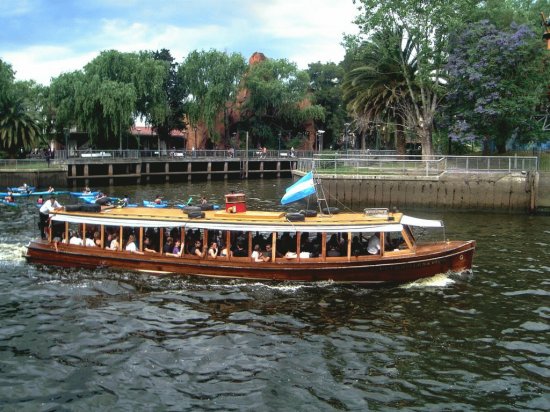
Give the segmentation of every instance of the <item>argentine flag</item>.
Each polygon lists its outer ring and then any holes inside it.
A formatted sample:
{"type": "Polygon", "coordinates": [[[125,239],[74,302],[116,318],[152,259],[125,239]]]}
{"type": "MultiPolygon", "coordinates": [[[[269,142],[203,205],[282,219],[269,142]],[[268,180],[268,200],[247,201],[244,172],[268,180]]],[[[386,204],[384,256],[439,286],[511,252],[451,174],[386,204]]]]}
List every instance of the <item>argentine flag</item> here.
{"type": "Polygon", "coordinates": [[[283,205],[294,202],[310,195],[316,192],[312,172],[309,172],[304,176],[292,185],[286,189],[286,194],[282,197],[281,202],[283,205]]]}

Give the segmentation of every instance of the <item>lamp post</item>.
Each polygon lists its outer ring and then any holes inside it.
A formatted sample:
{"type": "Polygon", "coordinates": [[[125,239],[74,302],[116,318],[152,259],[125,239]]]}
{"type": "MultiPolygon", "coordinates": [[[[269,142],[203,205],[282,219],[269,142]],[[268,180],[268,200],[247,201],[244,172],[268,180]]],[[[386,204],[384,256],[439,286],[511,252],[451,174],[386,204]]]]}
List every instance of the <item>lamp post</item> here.
{"type": "Polygon", "coordinates": [[[64,131],[65,147],[66,155],[66,159],[70,158],[69,157],[69,153],[68,142],[69,129],[68,128],[64,128],[63,131],[64,131]]]}
{"type": "Polygon", "coordinates": [[[318,152],[321,152],[323,148],[323,136],[325,132],[324,130],[319,130],[317,131],[318,141],[318,152]]]}
{"type": "Polygon", "coordinates": [[[350,125],[350,123],[344,123],[345,128],[344,135],[344,147],[347,153],[348,145],[348,129],[350,125]]]}

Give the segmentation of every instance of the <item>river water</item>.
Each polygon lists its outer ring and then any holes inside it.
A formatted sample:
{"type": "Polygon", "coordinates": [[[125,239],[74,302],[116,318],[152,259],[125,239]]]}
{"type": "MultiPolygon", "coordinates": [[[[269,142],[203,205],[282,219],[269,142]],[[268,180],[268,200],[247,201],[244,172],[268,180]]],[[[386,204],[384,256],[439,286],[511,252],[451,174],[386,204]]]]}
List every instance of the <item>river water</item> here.
{"type": "MultiPolygon", "coordinates": [[[[37,234],[36,207],[30,204],[16,208],[0,206],[0,409],[6,411],[46,411],[255,410],[315,411],[380,410],[550,410],[550,217],[500,213],[406,210],[414,216],[445,219],[447,238],[478,240],[472,275],[444,275],[397,287],[371,289],[324,284],[281,284],[178,278],[158,278],[129,272],[70,270],[30,266],[20,257],[27,240],[37,234]]],[[[204,195],[220,203],[229,189],[246,191],[250,208],[276,208],[289,179],[119,187],[110,189],[117,195],[129,194],[133,200],[151,199],[158,193],[172,200],[204,195]]]]}

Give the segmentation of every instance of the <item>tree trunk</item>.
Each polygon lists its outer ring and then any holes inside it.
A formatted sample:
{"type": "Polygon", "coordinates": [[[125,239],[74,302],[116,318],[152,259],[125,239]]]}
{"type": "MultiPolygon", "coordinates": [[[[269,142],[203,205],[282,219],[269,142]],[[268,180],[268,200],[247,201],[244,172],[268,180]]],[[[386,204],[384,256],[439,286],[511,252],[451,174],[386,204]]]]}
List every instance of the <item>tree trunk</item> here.
{"type": "Polygon", "coordinates": [[[398,156],[399,155],[405,155],[406,153],[406,139],[404,131],[403,123],[403,119],[398,119],[396,124],[395,137],[395,143],[398,156]]]}

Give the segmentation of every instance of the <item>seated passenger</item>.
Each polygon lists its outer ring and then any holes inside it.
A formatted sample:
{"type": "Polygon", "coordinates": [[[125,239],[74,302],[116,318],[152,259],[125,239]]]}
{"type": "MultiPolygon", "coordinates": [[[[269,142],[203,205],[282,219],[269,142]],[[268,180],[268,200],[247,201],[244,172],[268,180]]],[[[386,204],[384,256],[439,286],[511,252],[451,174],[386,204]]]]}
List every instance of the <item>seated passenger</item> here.
{"type": "Polygon", "coordinates": [[[83,245],[83,240],[78,235],[78,233],[74,232],[76,233],[73,233],[69,240],[69,244],[74,245],[83,245]]]}
{"type": "Polygon", "coordinates": [[[339,246],[334,244],[330,244],[326,253],[326,256],[329,257],[337,257],[341,256],[340,249],[339,251],[339,246]]]}
{"type": "Polygon", "coordinates": [[[368,240],[367,251],[368,253],[372,255],[379,254],[380,252],[380,240],[377,234],[375,234],[368,240]]]}
{"type": "Polygon", "coordinates": [[[163,253],[168,254],[172,254],[173,252],[174,245],[173,238],[169,236],[170,237],[167,237],[166,241],[163,247],[163,253]]]}
{"type": "Polygon", "coordinates": [[[118,235],[115,233],[113,235],[112,233],[111,239],[112,239],[107,248],[107,249],[114,250],[116,250],[115,251],[119,249],[118,235]]]}
{"type": "Polygon", "coordinates": [[[227,246],[224,246],[220,252],[219,255],[221,257],[227,257],[228,255],[228,250],[227,246]]]}
{"type": "Polygon", "coordinates": [[[162,203],[162,199],[160,195],[157,195],[154,201],[155,204],[160,204],[162,203]]]}
{"type": "Polygon", "coordinates": [[[251,258],[253,262],[262,262],[264,261],[262,252],[259,245],[257,243],[254,247],[254,249],[251,255],[251,258]]]}
{"type": "Polygon", "coordinates": [[[96,245],[93,239],[88,237],[86,237],[84,243],[85,246],[88,247],[96,247],[96,245]]]}
{"type": "Polygon", "coordinates": [[[130,234],[125,248],[126,251],[134,253],[141,253],[138,249],[135,240],[135,236],[132,234],[130,234]]]}
{"type": "Polygon", "coordinates": [[[149,237],[146,237],[144,240],[143,248],[144,252],[148,252],[157,253],[157,251],[155,250],[149,237]]]}
{"type": "Polygon", "coordinates": [[[202,244],[200,240],[196,240],[193,248],[193,252],[192,253],[196,256],[203,257],[202,244]]]}
{"type": "Polygon", "coordinates": [[[170,256],[179,257],[180,257],[182,253],[181,242],[180,240],[176,240],[175,244],[172,250],[172,252],[166,252],[166,255],[170,256]]]}
{"type": "Polygon", "coordinates": [[[246,250],[244,250],[243,244],[239,242],[238,241],[236,249],[233,252],[233,256],[238,257],[247,257],[247,253],[246,250]]]}
{"type": "Polygon", "coordinates": [[[208,250],[208,257],[215,258],[217,257],[219,252],[217,243],[216,242],[212,242],[210,247],[208,250]]]}
{"type": "Polygon", "coordinates": [[[263,261],[267,262],[271,261],[272,257],[272,248],[271,244],[267,244],[265,248],[266,248],[265,253],[263,253],[263,261]]]}

